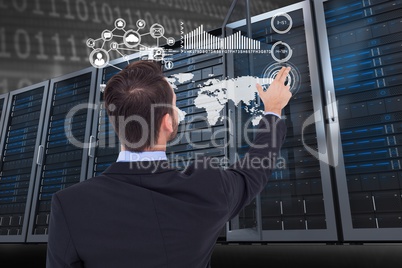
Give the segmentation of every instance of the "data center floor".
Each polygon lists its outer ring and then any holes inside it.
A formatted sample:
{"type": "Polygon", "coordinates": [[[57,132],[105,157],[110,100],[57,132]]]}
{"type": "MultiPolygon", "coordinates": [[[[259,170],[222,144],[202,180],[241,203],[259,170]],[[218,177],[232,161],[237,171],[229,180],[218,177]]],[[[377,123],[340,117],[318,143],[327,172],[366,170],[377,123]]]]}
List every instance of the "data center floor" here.
{"type": "MultiPolygon", "coordinates": [[[[399,267],[402,262],[402,244],[390,244],[336,245],[314,244],[270,244],[266,245],[256,244],[245,245],[241,244],[217,244],[214,252],[212,256],[212,268],[241,267],[250,267],[254,268],[265,267],[295,267],[302,264],[312,267],[362,267],[366,268],[377,267],[399,267]]],[[[3,267],[15,267],[38,268],[45,267],[46,255],[46,244],[4,244],[0,246],[0,262],[3,267]]]]}

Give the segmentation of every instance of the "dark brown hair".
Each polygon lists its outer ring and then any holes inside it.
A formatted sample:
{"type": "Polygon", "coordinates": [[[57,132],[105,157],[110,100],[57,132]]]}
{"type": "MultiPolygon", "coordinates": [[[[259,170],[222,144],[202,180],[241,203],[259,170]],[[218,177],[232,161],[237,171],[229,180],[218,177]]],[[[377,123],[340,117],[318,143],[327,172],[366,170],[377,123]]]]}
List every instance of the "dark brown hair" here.
{"type": "Polygon", "coordinates": [[[161,124],[163,116],[168,113],[173,116],[172,102],[173,100],[173,92],[161,69],[161,65],[157,62],[140,60],[130,64],[125,68],[111,78],[107,83],[104,93],[105,104],[109,119],[119,137],[121,144],[125,146],[126,150],[137,152],[153,147],[159,135],[159,128],[161,124]]]}

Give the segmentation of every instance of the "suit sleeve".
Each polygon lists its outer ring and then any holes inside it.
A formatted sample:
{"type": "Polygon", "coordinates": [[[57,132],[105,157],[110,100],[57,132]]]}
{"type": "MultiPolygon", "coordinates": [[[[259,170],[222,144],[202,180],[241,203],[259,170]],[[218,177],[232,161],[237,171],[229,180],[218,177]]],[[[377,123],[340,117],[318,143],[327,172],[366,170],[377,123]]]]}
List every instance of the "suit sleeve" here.
{"type": "Polygon", "coordinates": [[[250,144],[250,148],[243,158],[239,160],[227,169],[222,171],[222,181],[228,204],[229,214],[229,219],[233,218],[243,208],[251,202],[263,189],[268,181],[273,169],[275,169],[276,163],[279,156],[279,152],[286,136],[286,123],[275,115],[265,115],[260,121],[254,141],[250,144]]]}
{"type": "Polygon", "coordinates": [[[71,237],[70,233],[63,211],[62,206],[56,193],[52,198],[50,218],[49,225],[49,233],[48,238],[47,253],[46,268],[77,268],[84,267],[77,253],[71,237]]]}

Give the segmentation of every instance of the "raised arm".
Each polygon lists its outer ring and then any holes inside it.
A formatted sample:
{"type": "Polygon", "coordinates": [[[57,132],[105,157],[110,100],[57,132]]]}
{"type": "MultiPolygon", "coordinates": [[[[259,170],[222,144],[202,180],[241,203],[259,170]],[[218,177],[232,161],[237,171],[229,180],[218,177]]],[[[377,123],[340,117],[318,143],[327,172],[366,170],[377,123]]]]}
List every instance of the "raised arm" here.
{"type": "MultiPolygon", "coordinates": [[[[284,141],[286,133],[286,125],[282,119],[275,115],[270,114],[264,116],[261,120],[257,129],[255,138],[248,151],[245,155],[243,159],[235,163],[229,168],[222,172],[223,185],[227,194],[228,205],[230,210],[229,218],[235,216],[243,207],[251,202],[262,190],[265,186],[275,166],[279,152],[284,141]]],[[[291,68],[282,68],[268,89],[265,92],[259,84],[256,85],[260,97],[264,105],[264,111],[270,113],[276,114],[280,116],[283,108],[287,105],[292,95],[289,86],[285,84],[286,78],[291,68]]]]}

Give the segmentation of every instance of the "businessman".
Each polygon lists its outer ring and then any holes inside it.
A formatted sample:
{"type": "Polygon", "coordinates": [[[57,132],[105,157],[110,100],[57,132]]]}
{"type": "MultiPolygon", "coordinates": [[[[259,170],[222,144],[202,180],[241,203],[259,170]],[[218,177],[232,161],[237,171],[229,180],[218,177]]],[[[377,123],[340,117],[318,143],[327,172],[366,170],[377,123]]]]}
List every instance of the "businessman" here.
{"type": "Polygon", "coordinates": [[[260,97],[264,105],[265,114],[259,124],[259,129],[252,145],[244,158],[227,169],[221,169],[213,165],[211,160],[207,158],[195,163],[183,173],[169,167],[165,152],[167,143],[176,135],[178,122],[175,93],[163,75],[160,65],[147,61],[139,61],[129,65],[108,81],[104,94],[106,110],[121,143],[121,151],[116,162],[100,175],[53,194],[49,231],[47,261],[47,268],[71,267],[104,268],[146,268],[150,267],[191,268],[203,268],[210,267],[210,259],[217,239],[226,222],[235,216],[261,192],[267,182],[271,172],[266,166],[266,162],[273,161],[272,157],[278,154],[285,137],[286,129],[285,123],[280,117],[282,110],[287,104],[291,96],[288,86],[284,84],[290,68],[282,68],[266,92],[260,85],[256,85],[260,97]]]}

